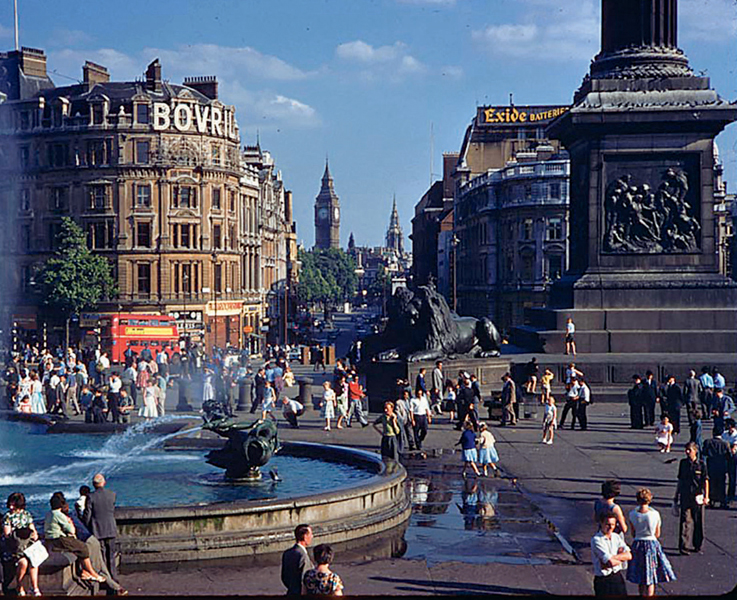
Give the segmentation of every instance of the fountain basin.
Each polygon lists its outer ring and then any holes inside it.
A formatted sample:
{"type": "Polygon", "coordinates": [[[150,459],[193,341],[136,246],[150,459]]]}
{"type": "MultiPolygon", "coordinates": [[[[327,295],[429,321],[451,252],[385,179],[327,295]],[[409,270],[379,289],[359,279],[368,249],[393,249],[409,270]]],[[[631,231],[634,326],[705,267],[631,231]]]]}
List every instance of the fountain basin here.
{"type": "MultiPolygon", "coordinates": [[[[372,475],[365,479],[321,493],[269,500],[240,500],[199,505],[148,508],[144,507],[119,508],[116,513],[119,534],[118,538],[123,564],[132,565],[264,555],[281,552],[294,544],[293,529],[300,523],[310,523],[319,542],[336,544],[381,533],[393,529],[407,521],[411,513],[411,505],[405,490],[406,471],[399,463],[386,465],[377,454],[342,447],[302,442],[282,442],[281,456],[303,457],[347,464],[369,470],[372,475]]],[[[214,440],[212,444],[221,445],[222,441],[214,440]]]]}

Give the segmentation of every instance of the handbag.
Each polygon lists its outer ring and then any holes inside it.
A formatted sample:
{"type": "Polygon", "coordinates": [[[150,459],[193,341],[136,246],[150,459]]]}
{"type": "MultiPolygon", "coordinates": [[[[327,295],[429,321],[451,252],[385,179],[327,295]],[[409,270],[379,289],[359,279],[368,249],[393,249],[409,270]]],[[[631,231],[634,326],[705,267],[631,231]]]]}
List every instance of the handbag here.
{"type": "Polygon", "coordinates": [[[37,567],[43,563],[49,556],[49,554],[43,543],[40,540],[35,542],[23,551],[23,553],[28,559],[32,567],[37,567]]]}

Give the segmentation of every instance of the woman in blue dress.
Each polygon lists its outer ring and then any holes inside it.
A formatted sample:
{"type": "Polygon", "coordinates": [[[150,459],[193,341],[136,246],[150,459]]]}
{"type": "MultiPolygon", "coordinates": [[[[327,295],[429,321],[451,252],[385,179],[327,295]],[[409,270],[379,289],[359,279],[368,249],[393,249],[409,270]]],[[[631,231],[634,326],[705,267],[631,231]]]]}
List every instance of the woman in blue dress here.
{"type": "Polygon", "coordinates": [[[645,487],[637,491],[636,498],[638,508],[631,511],[628,516],[634,536],[634,541],[631,546],[632,559],[627,568],[627,581],[637,584],[641,596],[654,596],[655,584],[677,580],[673,569],[660,544],[661,522],[660,514],[650,506],[653,496],[650,490],[645,487]]]}
{"type": "Polygon", "coordinates": [[[47,408],[43,392],[43,385],[39,379],[38,374],[34,371],[31,375],[32,382],[31,387],[32,392],[31,395],[31,411],[36,414],[44,414],[47,412],[47,408]]]}

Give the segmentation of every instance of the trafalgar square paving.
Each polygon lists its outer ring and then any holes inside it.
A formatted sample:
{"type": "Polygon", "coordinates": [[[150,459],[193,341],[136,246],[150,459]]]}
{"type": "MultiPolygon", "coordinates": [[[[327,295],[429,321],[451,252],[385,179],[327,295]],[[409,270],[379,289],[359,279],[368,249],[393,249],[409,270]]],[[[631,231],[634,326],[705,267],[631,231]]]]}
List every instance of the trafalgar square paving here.
{"type": "MultiPolygon", "coordinates": [[[[662,543],[679,579],[657,587],[657,594],[682,595],[718,595],[735,588],[737,510],[706,510],[704,554],[685,556],[677,555],[678,521],[670,512],[678,466],[686,440],[678,438],[671,454],[659,454],[651,430],[630,430],[625,402],[596,403],[591,407],[588,431],[560,429],[552,446],[540,444],[540,417],[520,420],[516,427],[503,428],[490,421],[500,459],[501,478],[462,479],[460,454],[452,449],[459,436],[445,415],[433,421],[426,443],[427,459],[411,455],[401,458],[408,471],[407,490],[412,502],[412,516],[401,543],[391,553],[344,549],[337,553],[332,568],[342,576],[348,595],[452,594],[591,595],[592,575],[589,541],[594,532],[593,503],[604,480],[614,478],[622,482],[622,493],[618,500],[625,513],[635,506],[634,494],[641,487],[649,487],[655,496],[653,505],[663,516],[662,543]]],[[[243,558],[218,562],[185,562],[132,570],[121,565],[121,583],[134,595],[282,595],[278,556],[255,563],[243,558]]],[[[325,431],[316,411],[309,408],[296,431],[279,418],[280,439],[341,445],[378,452],[379,436],[371,427],[325,431]]],[[[295,367],[296,375],[313,377],[313,393],[317,396],[323,375],[315,376],[307,367],[295,367]]],[[[629,585],[629,593],[636,594],[635,585],[629,585]]],[[[109,485],[114,490],[114,476],[109,485]]]]}

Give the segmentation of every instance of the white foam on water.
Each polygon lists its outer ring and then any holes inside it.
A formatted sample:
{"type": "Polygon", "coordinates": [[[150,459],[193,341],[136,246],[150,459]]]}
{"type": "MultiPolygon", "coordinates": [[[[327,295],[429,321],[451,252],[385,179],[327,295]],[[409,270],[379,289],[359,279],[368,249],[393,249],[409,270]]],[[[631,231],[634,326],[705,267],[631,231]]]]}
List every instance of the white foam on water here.
{"type": "MultiPolygon", "coordinates": [[[[181,416],[171,415],[138,423],[121,434],[110,437],[99,450],[83,449],[66,453],[66,457],[88,459],[83,461],[76,460],[65,464],[52,466],[30,473],[14,473],[0,476],[0,486],[53,486],[88,483],[95,474],[101,472],[105,474],[113,473],[134,463],[155,461],[184,460],[198,460],[199,456],[167,454],[145,455],[146,452],[183,433],[179,431],[162,436],[151,436],[151,430],[162,423],[171,422],[181,416]]],[[[201,430],[201,425],[185,431],[191,433],[201,430]]]]}

